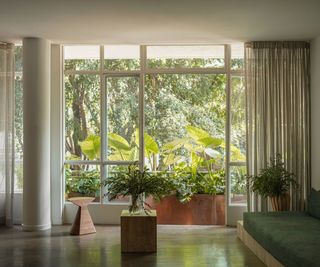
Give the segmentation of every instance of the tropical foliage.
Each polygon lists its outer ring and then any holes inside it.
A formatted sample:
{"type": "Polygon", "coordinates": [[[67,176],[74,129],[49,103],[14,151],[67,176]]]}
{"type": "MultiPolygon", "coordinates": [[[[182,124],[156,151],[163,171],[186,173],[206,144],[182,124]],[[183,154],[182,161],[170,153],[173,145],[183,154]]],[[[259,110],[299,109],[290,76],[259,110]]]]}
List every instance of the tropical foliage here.
{"type": "MultiPolygon", "coordinates": [[[[162,174],[168,169],[171,177],[174,189],[177,193],[178,198],[183,202],[189,201],[194,193],[214,194],[223,194],[225,187],[225,170],[222,168],[224,160],[223,148],[224,140],[210,136],[210,134],[203,130],[193,126],[188,126],[186,130],[188,134],[188,137],[177,139],[165,144],[161,149],[152,137],[145,133],[145,153],[146,157],[151,164],[149,171],[158,172],[162,174]],[[183,149],[189,152],[189,157],[185,158],[176,152],[183,149]]],[[[122,137],[116,134],[108,134],[108,141],[112,150],[109,158],[116,160],[133,160],[138,149],[139,145],[139,135],[137,129],[132,139],[134,141],[130,144],[122,137]]],[[[98,158],[100,153],[100,137],[91,135],[84,141],[80,145],[83,152],[89,159],[94,159],[93,154],[98,158]]],[[[115,176],[126,176],[127,174],[119,172],[115,176]]]]}
{"type": "Polygon", "coordinates": [[[169,194],[172,188],[170,179],[165,176],[159,177],[159,176],[149,172],[145,171],[140,171],[137,166],[132,165],[125,171],[112,173],[105,182],[108,189],[108,193],[107,195],[110,201],[118,197],[131,196],[132,202],[128,210],[132,213],[141,211],[143,209],[146,211],[143,204],[144,204],[143,197],[153,196],[154,198],[159,199],[164,196],[169,194]]]}
{"type": "Polygon", "coordinates": [[[15,189],[22,189],[23,183],[23,90],[22,57],[22,46],[15,46],[15,79],[14,83],[15,87],[15,113],[14,124],[15,132],[14,130],[15,138],[15,178],[16,176],[15,183],[15,189]]]}
{"type": "Polygon", "coordinates": [[[80,169],[76,170],[72,170],[67,165],[66,170],[66,192],[67,194],[72,193],[78,193],[84,196],[91,196],[95,197],[100,195],[100,172],[94,169],[95,170],[84,170],[80,169]]]}
{"type": "MultiPolygon", "coordinates": [[[[144,113],[145,120],[144,149],[146,170],[152,172],[169,172],[173,174],[171,178],[183,188],[183,183],[186,190],[181,189],[179,194],[182,200],[187,200],[194,192],[203,192],[213,194],[218,194],[224,192],[224,181],[226,105],[226,90],[227,76],[223,74],[151,74],[145,76],[144,113]]],[[[139,80],[135,77],[107,77],[104,82],[106,89],[106,101],[107,133],[101,132],[101,113],[100,76],[92,74],[71,74],[65,76],[65,141],[66,159],[91,160],[100,160],[101,148],[100,134],[106,134],[106,152],[109,161],[137,161],[139,157],[139,119],[139,80]]],[[[232,77],[232,106],[231,161],[245,161],[244,94],[242,80],[237,77],[232,77]]],[[[169,68],[178,67],[202,67],[214,64],[218,67],[224,64],[223,60],[211,60],[195,59],[178,60],[148,60],[147,64],[151,68],[165,67],[169,68]]],[[[105,60],[103,66],[110,70],[136,70],[140,68],[139,60],[105,60]]],[[[99,70],[99,60],[87,60],[65,60],[65,70],[99,70]]],[[[238,68],[242,62],[236,62],[233,67],[238,68]]],[[[70,170],[78,171],[78,166],[70,170]]],[[[90,168],[83,165],[82,169],[90,168]]]]}
{"type": "Polygon", "coordinates": [[[297,184],[294,178],[294,174],[288,172],[284,165],[281,154],[277,154],[276,156],[272,157],[266,167],[262,169],[258,175],[252,176],[248,176],[249,184],[253,192],[257,193],[263,197],[272,197],[279,196],[284,193],[289,192],[290,186],[297,187],[297,184]]]}

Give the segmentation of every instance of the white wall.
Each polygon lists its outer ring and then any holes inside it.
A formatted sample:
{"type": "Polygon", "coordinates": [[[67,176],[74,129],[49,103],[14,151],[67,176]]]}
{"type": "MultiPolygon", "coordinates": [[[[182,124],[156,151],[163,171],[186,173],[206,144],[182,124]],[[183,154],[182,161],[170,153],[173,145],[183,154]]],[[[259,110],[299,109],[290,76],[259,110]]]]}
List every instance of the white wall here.
{"type": "Polygon", "coordinates": [[[311,167],[312,187],[319,190],[320,188],[320,36],[311,41],[311,167]]]}
{"type": "MultiPolygon", "coordinates": [[[[121,211],[125,209],[129,209],[127,205],[119,204],[89,204],[88,208],[93,221],[96,224],[120,224],[120,219],[121,211]]],[[[64,210],[64,223],[72,223],[74,220],[78,207],[71,203],[65,203],[64,210]]]]}

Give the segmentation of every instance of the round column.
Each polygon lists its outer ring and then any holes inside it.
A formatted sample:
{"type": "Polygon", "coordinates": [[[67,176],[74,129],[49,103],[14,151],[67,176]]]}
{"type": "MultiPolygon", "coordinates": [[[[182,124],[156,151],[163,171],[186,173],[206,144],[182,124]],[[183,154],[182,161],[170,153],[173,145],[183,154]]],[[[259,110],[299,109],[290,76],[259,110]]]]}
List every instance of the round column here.
{"type": "Polygon", "coordinates": [[[23,73],[24,105],[23,109],[24,127],[24,135],[23,180],[23,214],[22,225],[24,230],[31,231],[45,230],[51,228],[50,191],[50,44],[47,40],[36,38],[25,38],[23,41],[23,73]]]}

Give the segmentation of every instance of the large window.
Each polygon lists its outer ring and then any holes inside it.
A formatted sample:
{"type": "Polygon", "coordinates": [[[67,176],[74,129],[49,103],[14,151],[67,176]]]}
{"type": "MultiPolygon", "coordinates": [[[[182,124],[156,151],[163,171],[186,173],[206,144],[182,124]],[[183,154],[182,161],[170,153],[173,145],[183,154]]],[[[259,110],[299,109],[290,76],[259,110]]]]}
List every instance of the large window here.
{"type": "Polygon", "coordinates": [[[15,120],[14,124],[15,130],[15,184],[14,186],[15,192],[21,192],[23,188],[23,86],[22,51],[22,46],[18,44],[15,48],[15,120]]]}
{"type": "MultiPolygon", "coordinates": [[[[64,46],[64,59],[65,169],[65,187],[67,196],[77,195],[96,196],[96,201],[109,202],[105,197],[106,190],[101,184],[111,173],[125,170],[129,164],[138,163],[141,168],[146,168],[150,171],[160,171],[167,170],[171,172],[195,170],[213,177],[221,176],[218,194],[224,191],[226,175],[230,182],[230,204],[245,204],[245,141],[245,116],[243,74],[243,45],[168,46],[105,45],[107,46],[64,46]],[[143,142],[144,149],[139,148],[143,142]]],[[[115,202],[129,201],[121,198],[115,202]]]]}

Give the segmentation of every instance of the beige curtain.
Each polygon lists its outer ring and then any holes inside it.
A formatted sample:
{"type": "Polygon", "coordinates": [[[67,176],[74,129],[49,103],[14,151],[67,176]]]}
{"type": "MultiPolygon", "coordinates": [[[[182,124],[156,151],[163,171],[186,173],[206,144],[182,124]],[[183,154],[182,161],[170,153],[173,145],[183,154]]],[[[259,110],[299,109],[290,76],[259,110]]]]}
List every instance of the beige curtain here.
{"type": "Polygon", "coordinates": [[[0,220],[7,225],[12,225],[13,221],[14,174],[14,120],[14,102],[15,95],[14,90],[14,44],[0,43],[0,220]]]}
{"type": "MultiPolygon", "coordinates": [[[[245,45],[247,115],[247,149],[248,175],[257,174],[276,153],[280,153],[284,158],[287,169],[296,175],[296,179],[300,186],[299,190],[291,191],[292,210],[303,210],[305,206],[305,201],[310,188],[310,81],[310,52],[309,43],[305,42],[250,42],[245,45]]],[[[248,200],[249,210],[254,211],[260,210],[265,211],[269,209],[269,202],[265,199],[261,199],[250,191],[248,200]]]]}

